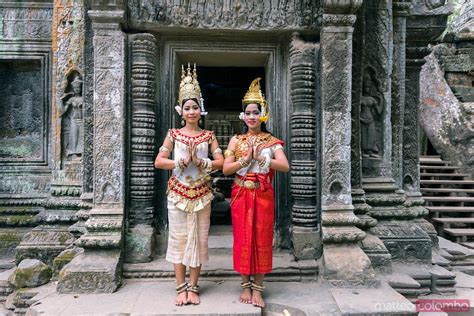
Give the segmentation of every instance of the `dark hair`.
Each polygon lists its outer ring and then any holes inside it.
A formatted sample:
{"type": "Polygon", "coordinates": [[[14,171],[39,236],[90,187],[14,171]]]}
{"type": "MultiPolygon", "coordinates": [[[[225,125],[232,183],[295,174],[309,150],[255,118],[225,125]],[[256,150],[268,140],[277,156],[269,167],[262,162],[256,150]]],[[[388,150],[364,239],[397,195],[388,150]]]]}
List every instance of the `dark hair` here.
{"type": "MultiPolygon", "coordinates": [[[[271,135],[271,132],[267,129],[266,124],[265,122],[262,122],[260,126],[261,127],[261,131],[266,133],[270,133],[271,135]]],[[[240,134],[244,134],[248,132],[248,127],[243,120],[242,125],[242,133],[240,134]]],[[[262,111],[262,106],[261,104],[257,104],[259,111],[262,111]]],[[[246,107],[250,104],[246,104],[242,106],[244,111],[245,112],[246,107]]]]}
{"type": "Polygon", "coordinates": [[[184,105],[187,101],[191,100],[195,102],[196,102],[196,103],[199,107],[200,105],[197,99],[195,98],[190,98],[188,99],[183,99],[182,102],[181,106],[185,106],[184,105]]]}

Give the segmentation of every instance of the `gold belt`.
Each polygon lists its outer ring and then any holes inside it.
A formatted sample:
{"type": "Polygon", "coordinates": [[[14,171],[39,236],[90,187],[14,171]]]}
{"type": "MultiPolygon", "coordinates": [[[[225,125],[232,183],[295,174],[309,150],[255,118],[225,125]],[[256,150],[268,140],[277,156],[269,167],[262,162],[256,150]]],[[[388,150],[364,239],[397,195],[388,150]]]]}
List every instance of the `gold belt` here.
{"type": "Polygon", "coordinates": [[[256,189],[257,189],[260,187],[260,183],[259,182],[255,182],[250,180],[243,180],[238,178],[234,178],[236,179],[234,180],[236,184],[242,187],[244,187],[251,190],[256,189]]]}

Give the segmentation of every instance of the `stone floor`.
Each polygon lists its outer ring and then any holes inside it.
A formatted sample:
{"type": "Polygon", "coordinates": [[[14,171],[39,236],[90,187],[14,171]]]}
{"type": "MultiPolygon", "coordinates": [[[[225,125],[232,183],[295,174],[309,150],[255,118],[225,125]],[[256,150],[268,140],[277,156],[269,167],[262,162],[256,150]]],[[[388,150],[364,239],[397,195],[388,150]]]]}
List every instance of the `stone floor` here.
{"type": "Polygon", "coordinates": [[[174,283],[169,281],[142,281],[128,280],[116,293],[87,295],[57,294],[54,289],[54,283],[43,287],[39,294],[34,298],[35,302],[29,310],[26,315],[62,315],[66,316],[81,315],[255,315],[404,315],[416,315],[414,305],[392,289],[386,284],[382,284],[380,288],[374,289],[346,289],[334,288],[321,282],[267,282],[266,297],[267,307],[262,310],[251,305],[238,303],[238,299],[240,291],[238,281],[223,281],[219,282],[205,281],[201,282],[201,304],[197,306],[188,306],[178,307],[174,305],[174,283]]]}
{"type": "MultiPolygon", "coordinates": [[[[229,233],[225,232],[210,242],[215,256],[203,269],[204,275],[200,282],[202,303],[197,306],[175,307],[174,302],[174,283],[172,277],[157,278],[154,273],[172,274],[171,266],[159,259],[144,266],[134,265],[125,267],[134,279],[124,279],[124,283],[117,292],[110,294],[58,294],[55,290],[55,281],[37,288],[18,291],[20,296],[10,295],[5,303],[0,305],[0,315],[14,315],[4,307],[12,307],[13,299],[24,303],[25,308],[16,308],[17,315],[63,315],[67,316],[86,315],[134,316],[147,315],[302,315],[417,315],[416,308],[413,302],[417,299],[460,299],[469,300],[471,308],[468,313],[450,313],[454,316],[474,315],[474,276],[470,273],[472,269],[454,269],[458,267],[468,267],[474,255],[472,251],[464,248],[440,238],[440,248],[434,251],[433,265],[426,265],[393,262],[391,274],[379,274],[380,286],[376,288],[340,288],[332,287],[317,276],[317,262],[296,262],[283,253],[275,253],[275,270],[280,271],[273,276],[269,275],[265,293],[267,308],[261,309],[237,302],[240,292],[238,275],[232,271],[226,238],[229,233]],[[434,282],[436,290],[444,295],[435,294],[425,295],[431,292],[429,284],[434,282]],[[142,272],[142,277],[135,278],[142,272]]],[[[0,293],[2,285],[6,286],[9,272],[0,273],[0,293]]],[[[449,314],[430,312],[419,314],[426,316],[444,316],[449,314]]]]}

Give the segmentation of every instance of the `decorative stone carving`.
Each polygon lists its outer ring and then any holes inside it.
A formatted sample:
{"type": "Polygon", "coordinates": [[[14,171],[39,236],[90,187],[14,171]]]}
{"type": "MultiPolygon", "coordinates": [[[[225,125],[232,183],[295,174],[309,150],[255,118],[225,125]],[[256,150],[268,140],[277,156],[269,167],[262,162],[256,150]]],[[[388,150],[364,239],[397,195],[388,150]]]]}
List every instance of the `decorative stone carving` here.
{"type": "MultiPolygon", "coordinates": [[[[126,36],[122,31],[120,25],[123,21],[124,11],[118,9],[115,3],[111,3],[114,10],[91,10],[87,12],[91,19],[94,30],[93,34],[94,62],[94,136],[93,140],[94,156],[94,187],[93,198],[94,208],[88,213],[89,217],[84,225],[87,231],[74,243],[85,249],[84,254],[77,256],[60,271],[57,290],[62,293],[80,292],[85,293],[95,293],[114,292],[121,283],[121,253],[123,244],[125,193],[125,70],[125,50],[126,36]]],[[[110,3],[106,1],[99,1],[92,4],[107,8],[110,3]]]]}
{"type": "Polygon", "coordinates": [[[363,92],[360,101],[361,108],[360,109],[360,120],[361,140],[362,158],[380,158],[379,152],[381,148],[380,135],[377,131],[376,126],[376,122],[380,122],[380,116],[383,111],[383,104],[381,99],[376,96],[372,96],[369,88],[371,79],[367,71],[364,73],[363,92]]]}
{"type": "Polygon", "coordinates": [[[406,37],[406,18],[410,5],[409,1],[403,0],[393,1],[393,65],[391,85],[391,97],[392,101],[391,106],[392,138],[392,174],[396,184],[400,188],[402,188],[403,142],[404,110],[405,112],[405,79],[406,73],[405,68],[406,58],[405,60],[406,37]]]}
{"type": "Polygon", "coordinates": [[[131,49],[132,59],[131,66],[132,116],[131,145],[130,206],[128,222],[130,229],[126,236],[125,261],[130,262],[147,262],[152,260],[154,248],[154,231],[153,224],[155,181],[154,177],[155,133],[156,116],[154,111],[155,101],[155,87],[156,71],[155,67],[156,41],[152,34],[136,34],[129,38],[131,49]]]}
{"type": "Polygon", "coordinates": [[[68,77],[67,84],[64,95],[61,98],[60,110],[63,126],[63,135],[69,135],[63,138],[63,141],[65,154],[68,159],[73,158],[77,158],[81,156],[83,151],[83,109],[82,86],[83,82],[79,73],[74,72],[68,77]]]}
{"type": "Polygon", "coordinates": [[[2,18],[2,25],[0,28],[0,37],[7,39],[42,39],[51,40],[52,31],[52,23],[51,25],[53,10],[51,3],[36,3],[33,5],[30,3],[15,3],[15,0],[8,3],[2,3],[0,6],[0,15],[2,18]]]}
{"type": "Polygon", "coordinates": [[[392,4],[386,1],[369,0],[364,2],[366,24],[364,58],[365,62],[363,78],[364,82],[361,104],[361,122],[367,122],[361,125],[363,161],[363,172],[365,177],[391,177],[391,129],[390,116],[391,94],[392,46],[391,36],[386,35],[393,33],[392,16],[392,4]]]}
{"type": "Polygon", "coordinates": [[[353,28],[347,26],[349,21],[355,22],[355,16],[350,14],[361,5],[362,1],[324,1],[323,26],[321,32],[321,59],[322,139],[322,183],[321,194],[323,253],[323,277],[336,284],[353,283],[357,284],[371,282],[374,276],[369,258],[361,249],[357,243],[365,237],[365,233],[356,227],[360,219],[354,215],[351,194],[350,172],[351,114],[352,48],[352,36],[353,28]],[[341,260],[343,256],[350,259],[351,265],[343,264],[341,260]]]}
{"type": "Polygon", "coordinates": [[[366,214],[372,209],[366,202],[365,192],[362,188],[362,175],[361,122],[360,117],[363,86],[363,53],[365,45],[365,15],[363,9],[357,13],[357,18],[354,30],[352,76],[352,94],[351,127],[352,131],[351,140],[351,193],[354,212],[359,219],[357,227],[363,230],[366,234],[364,238],[361,242],[361,248],[366,253],[370,260],[373,267],[382,268],[387,271],[390,267],[391,260],[391,256],[381,240],[376,236],[368,232],[370,228],[376,226],[377,220],[366,214]]]}
{"type": "Polygon", "coordinates": [[[321,246],[319,238],[319,230],[317,224],[319,220],[318,207],[316,198],[317,192],[317,170],[316,166],[317,154],[316,147],[317,115],[316,84],[316,57],[319,50],[319,45],[302,40],[298,34],[294,32],[290,46],[290,75],[291,89],[290,95],[292,108],[291,115],[291,167],[290,190],[292,197],[292,219],[293,225],[292,234],[293,250],[296,257],[300,259],[315,258],[321,251],[321,246]]]}
{"type": "Polygon", "coordinates": [[[222,29],[269,30],[286,29],[284,30],[316,29],[320,23],[321,13],[320,1],[296,0],[275,1],[271,0],[226,1],[211,0],[182,2],[178,1],[153,0],[128,0],[128,6],[130,13],[130,21],[131,25],[151,26],[160,28],[167,27],[177,27],[207,29],[217,28],[222,29]]]}

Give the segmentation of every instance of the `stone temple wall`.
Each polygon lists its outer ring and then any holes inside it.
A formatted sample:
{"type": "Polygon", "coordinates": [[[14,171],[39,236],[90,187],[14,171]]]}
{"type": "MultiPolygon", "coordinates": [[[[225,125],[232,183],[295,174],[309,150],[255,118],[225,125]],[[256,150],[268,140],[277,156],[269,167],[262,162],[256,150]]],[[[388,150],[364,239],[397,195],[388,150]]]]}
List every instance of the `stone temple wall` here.
{"type": "Polygon", "coordinates": [[[218,36],[226,53],[235,53],[236,47],[266,56],[266,71],[275,83],[269,100],[278,104],[278,124],[290,158],[291,172],[278,180],[276,186],[290,195],[277,197],[288,230],[285,250],[298,259],[320,260],[322,277],[336,284],[376,284],[374,267],[389,272],[392,261],[430,262],[432,247],[437,240],[432,228],[422,217],[426,214],[419,188],[417,117],[419,102],[419,74],[430,42],[434,42],[445,26],[449,5],[444,0],[430,1],[326,0],[262,1],[66,0],[2,3],[0,7],[0,89],[5,96],[0,102],[2,129],[0,133],[0,234],[12,236],[2,247],[3,254],[16,257],[16,261],[31,257],[52,265],[66,257],[57,270],[59,292],[113,292],[121,285],[123,262],[147,262],[153,259],[155,233],[158,228],[158,209],[154,187],[164,188],[166,182],[153,171],[153,158],[157,150],[155,133],[164,131],[173,119],[164,109],[174,98],[174,76],[180,54],[212,52],[218,36]],[[199,40],[207,43],[207,50],[202,50],[199,40]],[[62,252],[69,247],[78,255],[62,252]]]}
{"type": "Polygon", "coordinates": [[[52,1],[23,2],[11,1],[1,1],[0,6],[0,140],[0,257],[9,258],[15,255],[14,250],[25,234],[35,225],[35,215],[42,211],[50,187],[51,175],[50,165],[51,153],[51,120],[50,116],[52,53],[51,48],[53,5],[52,1]]]}

